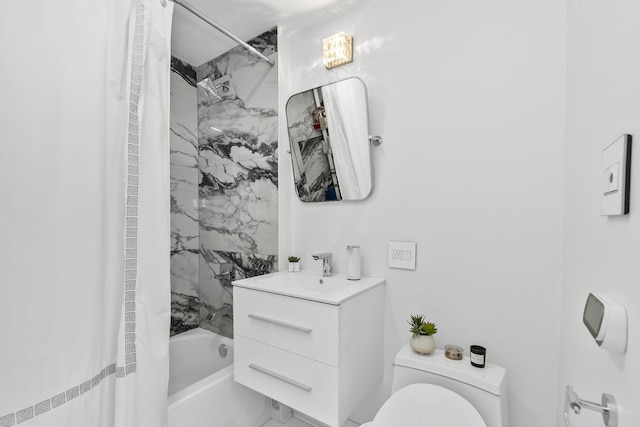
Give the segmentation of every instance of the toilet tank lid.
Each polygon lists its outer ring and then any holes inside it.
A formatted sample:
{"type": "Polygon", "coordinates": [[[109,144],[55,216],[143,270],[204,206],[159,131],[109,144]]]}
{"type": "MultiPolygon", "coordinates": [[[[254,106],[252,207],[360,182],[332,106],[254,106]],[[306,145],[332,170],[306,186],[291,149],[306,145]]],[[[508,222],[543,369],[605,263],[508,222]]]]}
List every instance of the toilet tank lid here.
{"type": "Polygon", "coordinates": [[[506,370],[502,367],[492,364],[486,363],[484,368],[478,368],[471,366],[469,357],[465,355],[462,360],[452,360],[445,357],[443,350],[437,349],[432,353],[424,355],[414,352],[409,345],[405,345],[397,354],[395,358],[394,364],[398,366],[411,368],[439,375],[459,381],[484,390],[498,396],[502,395],[506,390],[506,370]]]}

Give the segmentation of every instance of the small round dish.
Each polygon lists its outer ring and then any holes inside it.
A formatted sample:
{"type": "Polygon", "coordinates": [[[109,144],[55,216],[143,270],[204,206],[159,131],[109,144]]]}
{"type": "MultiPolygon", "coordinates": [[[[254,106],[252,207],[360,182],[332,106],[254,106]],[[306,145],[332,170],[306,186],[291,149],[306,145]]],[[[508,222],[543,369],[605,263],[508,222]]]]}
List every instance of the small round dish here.
{"type": "Polygon", "coordinates": [[[461,347],[453,345],[445,345],[444,350],[445,352],[445,356],[449,359],[454,360],[461,360],[463,357],[463,350],[461,347]]]}

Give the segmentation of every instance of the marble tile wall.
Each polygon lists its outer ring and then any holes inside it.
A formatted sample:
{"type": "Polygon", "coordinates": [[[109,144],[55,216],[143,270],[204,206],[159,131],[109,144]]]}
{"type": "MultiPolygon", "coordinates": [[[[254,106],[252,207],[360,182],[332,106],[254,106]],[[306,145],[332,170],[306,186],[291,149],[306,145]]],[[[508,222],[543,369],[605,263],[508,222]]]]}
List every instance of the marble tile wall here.
{"type": "MultiPolygon", "coordinates": [[[[220,274],[222,264],[233,264],[236,278],[265,274],[277,269],[278,204],[277,199],[277,69],[256,58],[246,50],[238,47],[196,68],[172,57],[171,92],[171,230],[172,236],[171,261],[172,314],[171,335],[201,326],[227,336],[233,335],[231,317],[223,316],[211,321],[206,316],[226,304],[232,304],[232,290],[226,277],[220,274]],[[218,93],[218,97],[198,87],[197,83],[207,79],[218,93]]],[[[277,60],[276,29],[272,29],[248,42],[271,59],[277,60]]]]}
{"type": "Polygon", "coordinates": [[[199,172],[198,168],[197,105],[196,73],[192,66],[172,57],[170,88],[170,152],[171,238],[171,280],[172,302],[171,335],[199,326],[200,322],[199,277],[199,240],[198,195],[199,172]]]}
{"type": "MultiPolygon", "coordinates": [[[[260,275],[277,270],[278,230],[277,123],[277,66],[272,67],[242,48],[238,47],[196,68],[196,75],[199,88],[197,92],[199,186],[199,280],[198,297],[204,319],[201,326],[232,337],[232,323],[230,317],[222,316],[212,322],[205,315],[233,301],[232,289],[220,268],[225,263],[233,264],[236,278],[260,275]]],[[[273,29],[247,42],[265,55],[277,62],[277,31],[273,29]]]]}
{"type": "Polygon", "coordinates": [[[327,200],[327,190],[332,182],[331,166],[324,148],[324,140],[322,131],[314,127],[313,118],[313,111],[317,108],[313,90],[309,90],[295,95],[287,101],[287,124],[290,135],[292,156],[294,160],[294,172],[297,196],[304,202],[318,202],[327,200]]]}

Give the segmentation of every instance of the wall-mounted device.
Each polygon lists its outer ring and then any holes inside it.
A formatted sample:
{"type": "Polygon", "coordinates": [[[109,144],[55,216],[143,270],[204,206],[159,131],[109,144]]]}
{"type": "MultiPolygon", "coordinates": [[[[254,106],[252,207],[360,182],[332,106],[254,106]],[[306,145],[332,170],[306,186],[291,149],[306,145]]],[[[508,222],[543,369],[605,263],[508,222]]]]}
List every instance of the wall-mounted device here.
{"type": "Polygon", "coordinates": [[[624,215],[629,213],[629,207],[631,164],[631,135],[624,134],[603,150],[602,165],[602,177],[601,216],[607,216],[624,215]]]}
{"type": "Polygon", "coordinates": [[[590,292],[586,302],[583,315],[583,322],[590,333],[598,345],[603,348],[623,353],[626,352],[627,344],[627,318],[626,309],[612,298],[605,295],[597,295],[590,292]]]}

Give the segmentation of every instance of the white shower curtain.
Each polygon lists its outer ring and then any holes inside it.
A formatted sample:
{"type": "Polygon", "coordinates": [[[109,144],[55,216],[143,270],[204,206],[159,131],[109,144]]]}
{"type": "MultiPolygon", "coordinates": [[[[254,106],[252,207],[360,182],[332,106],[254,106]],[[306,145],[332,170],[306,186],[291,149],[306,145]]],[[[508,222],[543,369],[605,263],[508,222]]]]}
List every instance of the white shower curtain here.
{"type": "Polygon", "coordinates": [[[166,401],[170,307],[169,272],[169,76],[172,3],[163,6],[160,0],[42,0],[6,2],[0,15],[0,136],[0,354],[0,426],[95,427],[166,427],[166,401]]]}
{"type": "Polygon", "coordinates": [[[322,87],[322,94],[329,127],[329,134],[334,160],[334,164],[342,198],[348,200],[358,200],[364,198],[370,193],[372,184],[370,166],[369,144],[361,141],[368,141],[368,112],[366,104],[361,103],[367,99],[365,87],[356,80],[345,80],[340,82],[322,87]]]}

